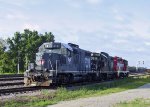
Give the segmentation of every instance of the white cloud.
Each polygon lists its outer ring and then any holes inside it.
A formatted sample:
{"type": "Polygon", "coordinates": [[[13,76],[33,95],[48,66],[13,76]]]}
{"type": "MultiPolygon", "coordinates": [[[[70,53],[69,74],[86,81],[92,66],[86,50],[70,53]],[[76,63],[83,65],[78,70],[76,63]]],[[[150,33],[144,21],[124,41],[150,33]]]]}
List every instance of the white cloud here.
{"type": "Polygon", "coordinates": [[[53,35],[57,35],[55,37],[57,41],[60,41],[64,43],[76,43],[76,45],[79,41],[79,37],[80,38],[77,34],[78,33],[67,31],[69,32],[63,31],[65,32],[56,31],[52,32],[55,34],[53,35]]]}
{"type": "Polygon", "coordinates": [[[64,0],[70,7],[77,8],[81,8],[82,7],[79,1],[79,0],[78,1],[72,0],[64,0]]]}
{"type": "Polygon", "coordinates": [[[136,49],[134,49],[138,52],[144,52],[145,50],[145,48],[139,47],[136,49]]]}
{"type": "Polygon", "coordinates": [[[0,3],[4,3],[10,5],[21,7],[25,4],[29,3],[34,5],[37,4],[43,0],[30,0],[32,1],[24,0],[0,0],[0,3]]]}
{"type": "Polygon", "coordinates": [[[144,43],[146,46],[150,46],[150,42],[146,42],[144,43]]]}
{"type": "Polygon", "coordinates": [[[122,39],[116,39],[112,41],[115,43],[120,44],[128,43],[128,40],[122,39]]]}
{"type": "Polygon", "coordinates": [[[29,20],[29,16],[25,16],[24,14],[20,13],[8,13],[8,15],[7,13],[5,17],[8,19],[13,20],[29,20]]]}
{"type": "Polygon", "coordinates": [[[121,10],[121,9],[114,7],[112,9],[111,7],[112,14],[113,12],[114,17],[116,20],[117,21],[121,21],[121,22],[125,21],[125,17],[126,19],[125,15],[121,10]]]}
{"type": "Polygon", "coordinates": [[[93,4],[94,4],[94,5],[102,2],[102,0],[86,0],[88,3],[93,4]]]}
{"type": "Polygon", "coordinates": [[[33,24],[27,23],[23,25],[23,29],[27,29],[40,31],[41,30],[39,25],[35,24],[33,24]]]}
{"type": "Polygon", "coordinates": [[[63,0],[67,3],[69,3],[69,5],[74,6],[72,7],[78,8],[82,7],[83,4],[87,3],[91,5],[96,5],[102,3],[103,0],[63,0]]]}
{"type": "Polygon", "coordinates": [[[23,1],[19,0],[12,0],[8,1],[10,0],[3,1],[5,0],[0,0],[0,2],[2,6],[0,8],[0,17],[8,21],[8,20],[17,21],[15,20],[19,21],[18,20],[24,21],[25,20],[29,20],[29,15],[24,12],[27,10],[22,7],[24,6],[22,3],[22,6],[20,5],[19,4],[21,4],[24,0],[23,1]],[[18,8],[18,4],[19,6],[18,8]]]}
{"type": "Polygon", "coordinates": [[[144,18],[141,16],[135,14],[129,11],[128,12],[124,10],[123,10],[120,8],[115,6],[115,7],[113,6],[112,10],[111,8],[115,21],[116,19],[117,23],[114,27],[116,27],[114,28],[120,30],[119,32],[120,34],[118,35],[120,35],[124,36],[122,35],[131,36],[142,37],[144,39],[150,39],[150,31],[149,33],[150,27],[150,21],[148,19],[144,18]]]}
{"type": "Polygon", "coordinates": [[[120,15],[116,15],[115,18],[116,20],[120,21],[124,21],[124,18],[120,15]]]}
{"type": "Polygon", "coordinates": [[[21,6],[22,5],[24,1],[22,0],[0,0],[1,3],[5,3],[10,5],[21,6]]]}
{"type": "Polygon", "coordinates": [[[150,21],[148,21],[141,19],[137,19],[133,20],[130,27],[134,30],[133,31],[136,35],[141,37],[150,39],[150,35],[149,31],[150,27],[150,21]]]}

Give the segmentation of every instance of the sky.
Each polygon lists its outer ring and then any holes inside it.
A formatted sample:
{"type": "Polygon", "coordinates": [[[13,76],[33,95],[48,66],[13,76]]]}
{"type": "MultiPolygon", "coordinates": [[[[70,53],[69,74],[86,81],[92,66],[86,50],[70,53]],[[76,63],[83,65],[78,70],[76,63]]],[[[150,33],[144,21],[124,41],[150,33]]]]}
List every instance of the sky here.
{"type": "Polygon", "coordinates": [[[150,12],[149,14],[150,6],[150,0],[0,0],[0,37],[4,39],[14,36],[13,35],[16,31],[23,32],[23,30],[27,28],[31,30],[36,30],[40,33],[48,32],[52,32],[55,36],[55,41],[60,42],[67,43],[71,42],[79,45],[81,49],[89,50],[93,52],[106,52],[113,56],[118,56],[128,60],[130,66],[139,66],[146,67],[150,68],[150,19],[150,12]]]}

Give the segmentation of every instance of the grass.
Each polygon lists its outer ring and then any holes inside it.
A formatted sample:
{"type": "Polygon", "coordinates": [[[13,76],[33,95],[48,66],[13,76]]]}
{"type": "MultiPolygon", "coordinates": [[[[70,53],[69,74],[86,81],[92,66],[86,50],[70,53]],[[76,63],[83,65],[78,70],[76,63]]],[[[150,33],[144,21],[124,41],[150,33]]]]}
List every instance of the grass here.
{"type": "Polygon", "coordinates": [[[100,96],[109,94],[124,91],[130,89],[136,88],[140,86],[150,82],[150,77],[144,76],[143,76],[139,78],[128,78],[124,79],[116,80],[112,82],[104,82],[104,83],[87,86],[84,86],[79,89],[73,90],[67,90],[67,89],[62,87],[57,89],[56,92],[50,92],[46,90],[43,90],[41,95],[35,96],[33,97],[29,96],[19,97],[10,101],[0,102],[1,107],[2,106],[9,107],[11,104],[11,107],[45,107],[45,106],[55,104],[61,101],[65,101],[80,98],[82,98],[96,96],[100,96]]]}
{"type": "Polygon", "coordinates": [[[127,102],[122,102],[114,106],[115,107],[150,107],[150,99],[135,99],[135,100],[127,102]]]}

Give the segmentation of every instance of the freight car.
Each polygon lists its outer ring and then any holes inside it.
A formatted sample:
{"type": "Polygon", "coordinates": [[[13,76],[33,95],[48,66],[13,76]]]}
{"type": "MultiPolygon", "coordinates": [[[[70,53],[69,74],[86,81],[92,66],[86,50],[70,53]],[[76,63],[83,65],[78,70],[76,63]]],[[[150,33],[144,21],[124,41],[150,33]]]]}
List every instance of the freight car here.
{"type": "Polygon", "coordinates": [[[36,61],[35,67],[30,68],[24,72],[24,82],[26,86],[34,85],[35,86],[48,86],[51,84],[59,84],[70,83],[80,81],[92,81],[106,79],[110,79],[129,76],[128,75],[127,67],[129,63],[125,60],[121,58],[117,57],[112,57],[108,54],[104,52],[98,53],[96,53],[81,49],[78,45],[70,43],[67,44],[55,42],[50,42],[46,43],[43,43],[39,48],[38,54],[37,52],[36,55],[36,61]]]}

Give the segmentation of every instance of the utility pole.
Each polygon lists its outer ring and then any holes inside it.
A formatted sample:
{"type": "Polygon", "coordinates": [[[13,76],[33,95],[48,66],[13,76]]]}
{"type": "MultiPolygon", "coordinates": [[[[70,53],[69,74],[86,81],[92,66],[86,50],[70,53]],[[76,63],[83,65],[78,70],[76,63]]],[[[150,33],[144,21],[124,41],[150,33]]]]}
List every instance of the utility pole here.
{"type": "Polygon", "coordinates": [[[28,54],[26,54],[26,70],[28,70],[28,54]]]}
{"type": "Polygon", "coordinates": [[[18,42],[17,46],[18,45],[17,49],[18,47],[18,63],[17,67],[18,71],[18,75],[20,72],[20,64],[19,66],[20,58],[20,48],[19,48],[21,40],[21,34],[19,34],[18,37],[19,40],[16,42],[18,42]]]}
{"type": "Polygon", "coordinates": [[[140,65],[140,61],[137,62],[136,71],[138,71],[140,65]]]}
{"type": "Polygon", "coordinates": [[[20,72],[20,68],[19,64],[20,60],[20,52],[18,50],[18,65],[17,63],[18,75],[20,72]]]}

